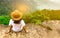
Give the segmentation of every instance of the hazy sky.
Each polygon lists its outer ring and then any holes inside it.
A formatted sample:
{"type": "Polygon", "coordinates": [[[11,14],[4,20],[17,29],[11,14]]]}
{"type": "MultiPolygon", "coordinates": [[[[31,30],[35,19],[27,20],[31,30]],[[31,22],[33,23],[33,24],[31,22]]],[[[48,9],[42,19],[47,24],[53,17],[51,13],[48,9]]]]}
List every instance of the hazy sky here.
{"type": "Polygon", "coordinates": [[[21,5],[22,2],[23,4],[27,5],[30,9],[32,11],[32,10],[36,10],[36,9],[54,9],[54,10],[60,10],[60,0],[8,0],[8,2],[6,2],[7,0],[0,0],[1,2],[0,2],[1,4],[6,6],[7,5],[7,6],[13,7],[11,9],[16,9],[18,7],[18,5],[21,5]],[[2,1],[4,1],[4,3],[1,3],[2,1]],[[5,3],[6,3],[6,4],[5,3]]]}
{"type": "MultiPolygon", "coordinates": [[[[20,4],[22,1],[25,5],[26,3],[29,7],[30,6],[31,11],[32,10],[35,10],[35,8],[38,9],[49,9],[60,10],[60,0],[14,0],[16,1],[13,0],[12,2],[13,4],[12,5],[16,4],[16,3],[20,4]]],[[[15,7],[14,5],[13,7],[15,7]]]]}
{"type": "Polygon", "coordinates": [[[60,3],[60,0],[48,0],[54,3],[60,3]]]}
{"type": "Polygon", "coordinates": [[[37,3],[37,9],[49,9],[60,10],[60,0],[35,0],[37,3]]]}

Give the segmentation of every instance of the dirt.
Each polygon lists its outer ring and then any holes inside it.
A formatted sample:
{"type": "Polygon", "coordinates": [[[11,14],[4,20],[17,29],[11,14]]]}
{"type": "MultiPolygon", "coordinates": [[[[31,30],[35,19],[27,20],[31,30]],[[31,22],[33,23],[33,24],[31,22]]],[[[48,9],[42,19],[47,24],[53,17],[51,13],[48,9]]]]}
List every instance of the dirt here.
{"type": "Polygon", "coordinates": [[[26,25],[28,32],[28,33],[23,32],[25,31],[18,32],[20,33],[11,32],[7,34],[5,34],[5,31],[7,31],[7,27],[3,26],[5,25],[0,25],[0,38],[60,38],[60,29],[59,28],[60,24],[59,26],[60,22],[57,20],[52,20],[54,21],[50,20],[50,21],[45,22],[47,21],[42,22],[42,25],[47,26],[48,26],[53,30],[49,30],[45,28],[40,25],[30,24],[32,23],[26,24],[26,25]]]}

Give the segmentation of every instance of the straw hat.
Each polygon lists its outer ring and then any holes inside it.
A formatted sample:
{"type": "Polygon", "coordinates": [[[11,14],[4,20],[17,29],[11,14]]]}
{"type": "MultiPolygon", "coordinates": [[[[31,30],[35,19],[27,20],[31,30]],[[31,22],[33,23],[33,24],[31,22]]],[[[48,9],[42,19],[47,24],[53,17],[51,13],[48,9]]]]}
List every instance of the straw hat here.
{"type": "Polygon", "coordinates": [[[22,17],[22,13],[20,11],[16,10],[11,13],[11,18],[16,21],[20,20],[22,17]]]}

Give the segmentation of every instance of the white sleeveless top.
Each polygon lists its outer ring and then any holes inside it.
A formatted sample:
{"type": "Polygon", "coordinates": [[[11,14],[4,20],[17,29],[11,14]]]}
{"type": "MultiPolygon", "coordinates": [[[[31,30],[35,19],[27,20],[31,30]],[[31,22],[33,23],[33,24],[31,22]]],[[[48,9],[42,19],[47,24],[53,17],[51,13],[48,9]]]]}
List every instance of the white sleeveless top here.
{"type": "Polygon", "coordinates": [[[13,20],[11,19],[10,18],[9,26],[13,25],[12,26],[12,30],[15,32],[18,32],[22,30],[25,25],[24,20],[22,20],[21,19],[20,24],[15,24],[13,20]]]}

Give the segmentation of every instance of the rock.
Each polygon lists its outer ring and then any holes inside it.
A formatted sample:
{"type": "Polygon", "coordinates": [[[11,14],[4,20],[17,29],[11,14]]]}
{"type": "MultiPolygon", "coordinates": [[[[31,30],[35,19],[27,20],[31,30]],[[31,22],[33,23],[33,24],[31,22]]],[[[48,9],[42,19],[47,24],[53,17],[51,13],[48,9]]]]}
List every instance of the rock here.
{"type": "Polygon", "coordinates": [[[55,29],[60,30],[60,20],[49,20],[47,21],[42,22],[42,25],[47,26],[51,28],[57,30],[55,29]]]}
{"type": "MultiPolygon", "coordinates": [[[[0,30],[0,38],[60,38],[60,35],[58,31],[54,29],[53,28],[55,28],[55,26],[54,25],[56,24],[56,23],[53,23],[53,25],[50,22],[48,23],[45,22],[43,23],[44,26],[46,25],[47,27],[50,24],[52,25],[50,27],[53,29],[52,31],[49,31],[46,28],[40,26],[40,25],[35,25],[35,24],[28,24],[26,26],[27,27],[28,33],[25,33],[23,30],[22,32],[16,33],[15,32],[10,32],[11,33],[5,34],[5,32],[7,30],[6,27],[5,28],[0,28],[0,29],[2,29],[2,30],[0,30]],[[46,23],[44,24],[44,23],[46,23]],[[54,27],[53,26],[54,26],[54,27]],[[53,28],[52,28],[53,27],[53,28]]],[[[57,23],[58,24],[58,23],[57,23]]]]}

